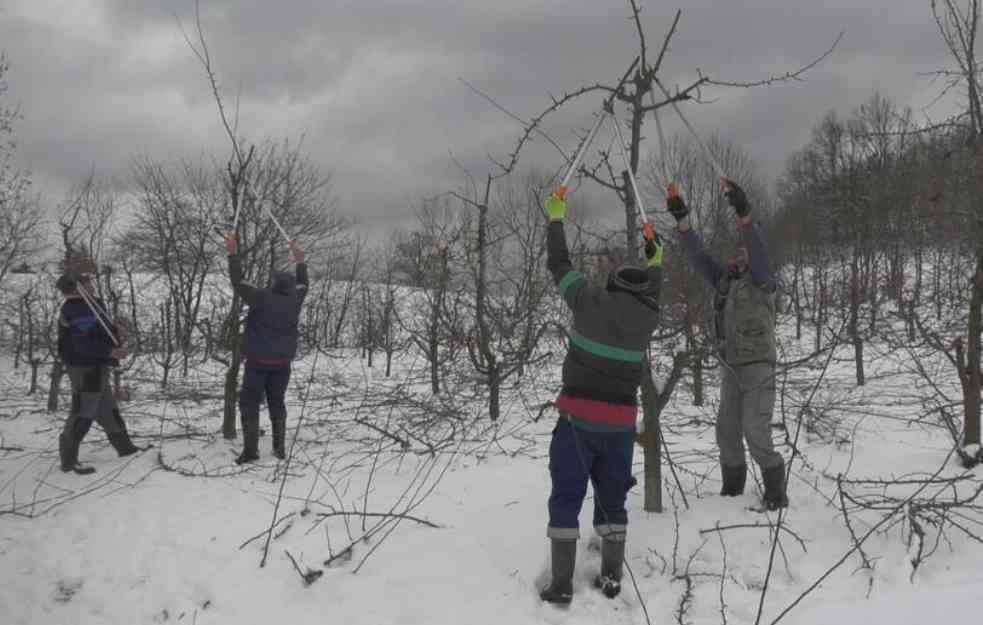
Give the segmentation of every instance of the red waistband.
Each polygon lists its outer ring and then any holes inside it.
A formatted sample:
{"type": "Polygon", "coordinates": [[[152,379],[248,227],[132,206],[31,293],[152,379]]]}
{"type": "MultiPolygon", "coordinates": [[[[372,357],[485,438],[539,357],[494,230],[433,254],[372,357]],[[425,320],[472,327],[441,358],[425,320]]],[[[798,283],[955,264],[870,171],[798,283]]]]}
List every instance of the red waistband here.
{"type": "Polygon", "coordinates": [[[568,396],[561,394],[554,403],[557,408],[575,417],[592,422],[606,425],[624,427],[635,427],[637,418],[638,410],[637,406],[615,404],[607,402],[568,396]]]}
{"type": "Polygon", "coordinates": [[[248,363],[263,365],[286,365],[291,363],[291,359],[287,358],[258,358],[250,356],[243,356],[243,360],[248,363]]]}

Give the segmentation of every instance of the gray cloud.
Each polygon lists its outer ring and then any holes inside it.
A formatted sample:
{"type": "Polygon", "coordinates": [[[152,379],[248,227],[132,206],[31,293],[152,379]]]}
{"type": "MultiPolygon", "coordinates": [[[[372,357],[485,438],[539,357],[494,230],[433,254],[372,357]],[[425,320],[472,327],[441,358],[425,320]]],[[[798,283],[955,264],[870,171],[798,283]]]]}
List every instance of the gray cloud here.
{"type": "MultiPolygon", "coordinates": [[[[457,81],[461,76],[525,118],[543,110],[552,95],[598,81],[613,82],[638,50],[627,2],[580,0],[468,2],[445,0],[338,0],[321,3],[202,0],[202,19],[226,101],[240,97],[242,130],[252,139],[304,136],[308,152],[333,177],[339,208],[378,232],[410,217],[421,197],[458,186],[462,179],[454,158],[478,176],[490,170],[489,154],[505,159],[521,128],[457,81]]],[[[97,0],[81,3],[17,0],[0,9],[0,41],[11,63],[9,97],[21,105],[25,120],[18,126],[19,156],[52,201],[90,170],[125,181],[134,154],[160,158],[195,157],[203,151],[222,157],[228,149],[203,72],[182,37],[179,22],[191,33],[194,1],[97,0]]],[[[690,0],[666,60],[663,75],[670,85],[687,85],[701,71],[715,78],[752,81],[796,68],[822,51],[842,29],[847,34],[836,53],[802,81],[751,90],[713,88],[705,92],[707,103],[684,108],[701,131],[718,130],[745,146],[771,176],[778,175],[787,156],[807,141],[812,126],[828,108],[848,112],[879,91],[901,105],[924,107],[940,88],[919,74],[948,64],[926,0],[810,1],[749,0],[739,3],[690,0]]],[[[571,150],[575,131],[587,125],[600,97],[588,98],[548,121],[544,128],[571,150]]],[[[650,56],[655,55],[675,8],[649,0],[643,11],[650,56]]],[[[539,141],[523,162],[551,171],[563,163],[559,155],[539,141]]],[[[948,113],[945,102],[929,111],[938,118],[948,113]]],[[[681,131],[679,122],[666,115],[670,131],[681,131]]]]}

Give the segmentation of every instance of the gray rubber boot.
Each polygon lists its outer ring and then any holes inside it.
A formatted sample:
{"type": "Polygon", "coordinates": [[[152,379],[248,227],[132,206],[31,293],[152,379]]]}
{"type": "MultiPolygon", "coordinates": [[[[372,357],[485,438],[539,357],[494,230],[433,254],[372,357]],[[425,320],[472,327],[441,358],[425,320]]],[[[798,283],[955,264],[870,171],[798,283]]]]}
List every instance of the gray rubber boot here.
{"type": "Polygon", "coordinates": [[[594,586],[602,591],[606,597],[613,599],[620,593],[625,550],[625,541],[603,540],[601,548],[602,561],[600,574],[594,579],[594,586]]]}
{"type": "Polygon", "coordinates": [[[551,559],[552,579],[550,584],[540,594],[541,600],[558,605],[568,605],[572,600],[572,581],[575,565],[577,540],[563,540],[551,539],[551,559]]]}

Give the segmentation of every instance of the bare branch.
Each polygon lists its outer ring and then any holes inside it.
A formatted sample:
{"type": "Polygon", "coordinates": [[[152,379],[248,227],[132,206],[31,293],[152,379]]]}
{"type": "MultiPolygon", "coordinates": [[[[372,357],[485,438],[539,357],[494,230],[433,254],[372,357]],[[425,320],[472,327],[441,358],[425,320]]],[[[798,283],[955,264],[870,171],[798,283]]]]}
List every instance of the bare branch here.
{"type": "MultiPolygon", "coordinates": [[[[460,76],[458,80],[464,84],[475,93],[487,101],[497,109],[524,126],[528,126],[530,123],[508,110],[493,98],[482,91],[460,76]]],[[[536,126],[534,128],[535,132],[545,139],[566,159],[566,154],[560,146],[547,133],[536,126]]]]}
{"type": "Polygon", "coordinates": [[[646,67],[646,42],[644,30],[641,24],[640,17],[641,10],[636,0],[630,0],[631,9],[633,14],[632,18],[635,24],[638,33],[640,44],[640,60],[641,58],[640,72],[644,74],[646,67]]]}
{"type": "MultiPolygon", "coordinates": [[[[200,62],[205,71],[216,102],[222,123],[232,143],[234,153],[239,164],[242,165],[244,161],[234,127],[230,122],[221,96],[200,17],[200,0],[195,0],[195,22],[196,34],[199,48],[194,43],[179,21],[179,27],[186,42],[200,62]]],[[[237,101],[234,124],[238,124],[238,98],[237,101]]]]}
{"type": "Polygon", "coordinates": [[[818,57],[809,63],[794,71],[787,72],[783,75],[779,76],[773,76],[763,80],[751,82],[738,82],[720,81],[707,79],[707,83],[717,86],[737,87],[748,88],[762,86],[767,86],[779,82],[783,82],[793,80],[800,80],[801,75],[815,67],[831,55],[842,39],[845,33],[841,31],[836,38],[830,47],[818,57]]]}
{"type": "Polygon", "coordinates": [[[650,70],[650,75],[654,76],[660,69],[671,39],[674,34],[680,20],[682,10],[678,9],[668,32],[665,37],[655,64],[650,70]]]}

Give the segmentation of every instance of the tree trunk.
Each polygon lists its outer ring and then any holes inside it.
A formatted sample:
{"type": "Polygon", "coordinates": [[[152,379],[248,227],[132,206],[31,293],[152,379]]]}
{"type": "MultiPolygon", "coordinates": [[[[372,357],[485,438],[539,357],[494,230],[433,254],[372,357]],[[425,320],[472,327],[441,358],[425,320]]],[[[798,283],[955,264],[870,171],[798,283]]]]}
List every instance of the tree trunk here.
{"type": "Polygon", "coordinates": [[[942,321],[942,306],[941,277],[943,270],[944,254],[943,247],[939,246],[933,269],[933,294],[936,306],[936,321],[942,321]]]}
{"type": "Polygon", "coordinates": [[[644,417],[644,432],[641,438],[644,456],[645,485],[644,510],[651,512],[663,512],[662,485],[662,447],[661,414],[669,402],[679,381],[689,365],[689,359],[693,356],[686,352],[673,354],[673,367],[661,393],[656,389],[651,375],[650,364],[646,360],[641,387],[642,406],[644,417]]]}
{"type": "Polygon", "coordinates": [[[64,374],[64,368],[61,360],[56,358],[52,366],[50,374],[50,382],[48,394],[47,407],[48,412],[54,412],[58,411],[60,386],[62,378],[64,374]]]}
{"type": "Polygon", "coordinates": [[[704,364],[701,351],[696,350],[697,356],[694,357],[692,369],[693,373],[693,385],[694,405],[698,407],[703,407],[705,397],[704,388],[704,364]]]}
{"type": "Polygon", "coordinates": [[[25,314],[24,312],[26,295],[25,298],[22,298],[19,303],[19,323],[18,327],[20,330],[17,334],[17,339],[15,344],[14,365],[15,371],[18,367],[21,359],[21,355],[24,347],[24,337],[25,333],[23,330],[25,323],[25,314]]]}
{"type": "Polygon", "coordinates": [[[235,439],[237,435],[237,421],[238,407],[237,403],[238,395],[238,380],[240,365],[239,360],[240,356],[238,347],[233,349],[232,359],[225,375],[224,386],[224,400],[223,423],[222,431],[225,439],[235,439]]]}
{"type": "Polygon", "coordinates": [[[966,381],[963,385],[964,421],[964,446],[980,444],[981,392],[983,381],[981,374],[981,331],[983,331],[983,250],[979,250],[973,281],[968,324],[968,346],[966,358],[966,370],[962,376],[966,381]]]}
{"type": "Polygon", "coordinates": [[[30,360],[31,372],[31,377],[29,390],[27,394],[32,395],[38,390],[38,373],[41,361],[37,359],[30,360]]]}
{"type": "Polygon", "coordinates": [[[814,318],[815,322],[815,351],[820,351],[822,343],[822,334],[824,322],[826,294],[824,270],[817,265],[816,272],[816,283],[815,306],[814,318]]]}
{"type": "Polygon", "coordinates": [[[924,241],[920,238],[915,254],[915,273],[914,296],[914,305],[917,306],[920,304],[920,299],[923,283],[924,261],[924,241]]]}
{"type": "Polygon", "coordinates": [[[796,259],[794,269],[792,289],[792,303],[796,319],[796,340],[801,340],[802,336],[803,317],[800,299],[801,275],[802,270],[801,266],[802,254],[796,259]]]}
{"type": "Polygon", "coordinates": [[[500,391],[502,382],[500,368],[497,363],[492,363],[488,372],[489,398],[489,415],[491,421],[496,422],[500,416],[500,391]]]}
{"type": "Polygon", "coordinates": [[[172,367],[173,352],[168,349],[163,360],[160,361],[162,369],[161,384],[161,389],[166,390],[169,380],[169,374],[172,367]]]}
{"type": "Polygon", "coordinates": [[[855,350],[855,368],[856,382],[858,386],[865,386],[865,375],[863,359],[863,340],[860,334],[860,315],[861,293],[859,275],[859,260],[857,256],[859,252],[859,246],[857,246],[853,255],[850,268],[850,296],[849,333],[855,350]]]}
{"type": "Polygon", "coordinates": [[[227,439],[235,439],[237,435],[238,393],[238,381],[241,364],[242,347],[239,323],[239,318],[242,308],[242,303],[234,296],[229,319],[229,326],[227,338],[230,348],[230,358],[224,381],[223,398],[223,422],[222,429],[223,437],[227,439]]]}
{"type": "Polygon", "coordinates": [[[431,388],[433,394],[438,395],[440,391],[440,381],[438,355],[438,343],[434,332],[430,338],[429,345],[428,358],[430,366],[431,388]]]}
{"type": "Polygon", "coordinates": [[[645,511],[659,513],[663,512],[662,474],[661,453],[661,425],[660,413],[658,409],[657,392],[651,376],[650,366],[646,361],[641,386],[641,400],[643,412],[644,434],[643,454],[644,462],[644,500],[643,507],[645,511]]]}
{"type": "MultiPolygon", "coordinates": [[[[686,312],[685,316],[686,322],[685,332],[686,342],[686,349],[691,353],[698,353],[698,340],[696,324],[696,318],[697,314],[692,303],[697,295],[686,297],[686,312]]],[[[702,358],[698,357],[693,357],[690,369],[692,374],[693,388],[693,403],[695,406],[702,407],[704,403],[703,362],[702,358]]]]}
{"type": "Polygon", "coordinates": [[[487,229],[488,202],[492,180],[490,175],[486,182],[484,201],[478,208],[477,239],[478,266],[475,289],[475,324],[477,335],[477,354],[470,350],[475,368],[479,370],[483,368],[487,371],[489,417],[491,421],[496,422],[500,415],[500,372],[496,357],[490,348],[491,336],[486,317],[486,310],[488,294],[487,275],[487,229]]]}
{"type": "MultiPolygon", "coordinates": [[[[870,270],[866,275],[864,282],[863,292],[868,294],[870,305],[869,332],[869,336],[875,336],[877,331],[877,325],[880,309],[879,303],[880,301],[877,290],[878,281],[877,279],[879,271],[876,254],[869,264],[870,270]]],[[[900,282],[894,297],[896,304],[900,307],[903,301],[903,290],[904,278],[903,273],[899,278],[900,282]]]]}

